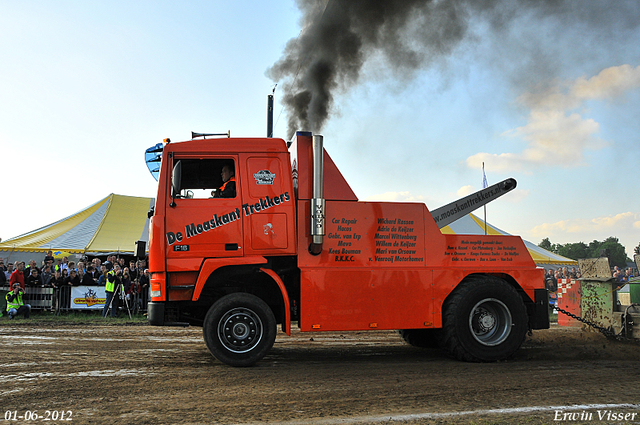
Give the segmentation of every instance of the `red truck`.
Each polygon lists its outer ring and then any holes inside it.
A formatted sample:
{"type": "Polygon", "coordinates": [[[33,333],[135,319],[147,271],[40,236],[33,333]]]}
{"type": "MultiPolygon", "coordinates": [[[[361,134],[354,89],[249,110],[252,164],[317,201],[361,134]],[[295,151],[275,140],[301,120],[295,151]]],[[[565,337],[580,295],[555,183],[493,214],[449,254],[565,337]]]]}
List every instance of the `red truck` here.
{"type": "Polygon", "coordinates": [[[537,268],[520,237],[513,236],[443,235],[440,228],[516,185],[511,179],[431,213],[423,203],[360,202],[322,145],[322,136],[299,132],[290,147],[282,138],[206,138],[164,145],[155,207],[150,211],[149,264],[151,275],[151,300],[148,312],[149,323],[160,326],[183,325],[202,326],[205,341],[214,358],[233,366],[249,366],[265,357],[276,339],[277,325],[289,336],[294,321],[302,332],[323,331],[397,330],[409,344],[422,347],[440,346],[462,361],[494,361],[508,358],[518,350],[530,330],[548,328],[548,298],[543,279],[544,270],[537,268]],[[232,197],[219,197],[224,166],[233,171],[236,189],[232,197]]]}

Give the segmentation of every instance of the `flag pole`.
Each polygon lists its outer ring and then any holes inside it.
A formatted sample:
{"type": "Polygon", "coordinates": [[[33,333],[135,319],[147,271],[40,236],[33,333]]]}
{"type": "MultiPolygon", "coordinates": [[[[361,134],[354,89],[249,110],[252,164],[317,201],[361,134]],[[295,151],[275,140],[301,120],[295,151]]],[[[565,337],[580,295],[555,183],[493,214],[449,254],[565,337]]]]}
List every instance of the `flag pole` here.
{"type": "MultiPolygon", "coordinates": [[[[483,181],[483,189],[488,187],[484,166],[484,162],[482,163],[483,181]]],[[[486,203],[483,207],[484,211],[484,225],[485,235],[487,235],[487,227],[486,208],[486,203]]]]}

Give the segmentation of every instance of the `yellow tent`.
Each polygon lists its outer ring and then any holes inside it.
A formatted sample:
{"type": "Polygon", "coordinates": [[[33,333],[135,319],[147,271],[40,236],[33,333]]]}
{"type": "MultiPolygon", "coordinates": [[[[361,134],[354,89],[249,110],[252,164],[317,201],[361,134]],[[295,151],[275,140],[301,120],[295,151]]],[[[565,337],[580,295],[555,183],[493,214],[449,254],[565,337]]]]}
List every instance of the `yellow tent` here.
{"type": "Polygon", "coordinates": [[[108,253],[134,253],[136,240],[148,241],[148,223],[147,212],[155,202],[153,198],[134,197],[114,194],[110,195],[81,211],[61,220],[41,228],[7,240],[0,243],[0,257],[19,251],[26,252],[45,252],[49,250],[54,251],[54,255],[58,252],[78,254],[100,255],[108,253]]]}
{"type": "MultiPolygon", "coordinates": [[[[532,258],[537,265],[542,267],[549,266],[578,266],[578,261],[561,256],[546,250],[528,241],[523,240],[532,258]]],[[[485,234],[485,222],[473,214],[469,214],[441,229],[442,233],[447,234],[469,234],[478,235],[485,234]]],[[[487,234],[492,235],[508,235],[510,234],[488,223],[486,223],[487,234]]]]}

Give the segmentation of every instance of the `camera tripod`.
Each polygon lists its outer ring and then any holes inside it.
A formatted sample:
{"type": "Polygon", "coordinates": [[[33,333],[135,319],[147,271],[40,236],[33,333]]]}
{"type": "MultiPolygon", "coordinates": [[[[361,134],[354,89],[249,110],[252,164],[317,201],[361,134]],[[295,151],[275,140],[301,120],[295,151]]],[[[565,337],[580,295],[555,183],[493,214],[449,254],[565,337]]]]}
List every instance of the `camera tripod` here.
{"type": "Polygon", "coordinates": [[[124,283],[120,283],[116,285],[114,293],[106,313],[105,314],[105,318],[109,312],[113,307],[113,303],[117,296],[119,296],[121,301],[125,306],[130,319],[132,318],[131,311],[129,305],[129,301],[124,292],[124,283]]]}

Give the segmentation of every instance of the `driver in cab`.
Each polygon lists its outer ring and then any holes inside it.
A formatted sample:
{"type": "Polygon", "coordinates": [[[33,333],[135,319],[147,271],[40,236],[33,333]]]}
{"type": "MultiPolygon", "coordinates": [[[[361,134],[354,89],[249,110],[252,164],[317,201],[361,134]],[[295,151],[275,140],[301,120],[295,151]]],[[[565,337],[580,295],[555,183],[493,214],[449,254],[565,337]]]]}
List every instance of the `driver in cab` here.
{"type": "Polygon", "coordinates": [[[221,176],[223,184],[215,193],[214,197],[219,198],[234,198],[236,195],[236,184],[234,172],[234,167],[228,164],[223,166],[221,172],[221,176]]]}

